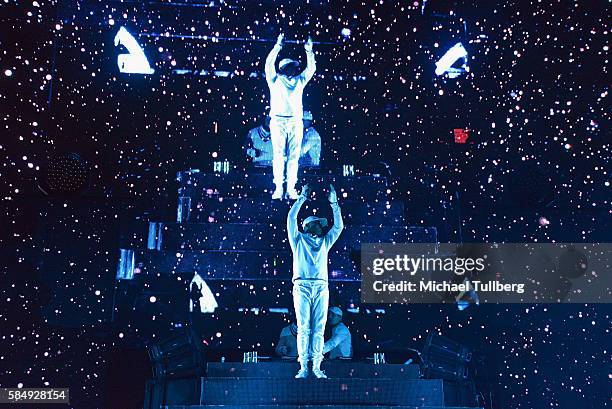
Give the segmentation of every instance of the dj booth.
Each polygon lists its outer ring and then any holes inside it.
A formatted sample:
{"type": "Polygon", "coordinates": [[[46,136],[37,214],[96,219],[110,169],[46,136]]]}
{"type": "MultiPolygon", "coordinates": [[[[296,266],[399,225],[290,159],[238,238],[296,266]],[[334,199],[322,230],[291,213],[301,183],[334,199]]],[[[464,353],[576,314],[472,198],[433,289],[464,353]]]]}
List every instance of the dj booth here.
{"type": "Polygon", "coordinates": [[[243,363],[210,362],[206,364],[205,376],[168,379],[156,379],[148,381],[146,390],[145,409],[159,409],[249,408],[266,409],[315,408],[321,407],[330,408],[425,408],[432,409],[477,407],[476,402],[470,403],[473,391],[463,390],[465,386],[441,379],[422,379],[419,364],[374,364],[366,362],[340,361],[324,361],[322,367],[329,379],[318,379],[313,376],[305,379],[294,379],[299,366],[296,362],[271,362],[243,363]]]}

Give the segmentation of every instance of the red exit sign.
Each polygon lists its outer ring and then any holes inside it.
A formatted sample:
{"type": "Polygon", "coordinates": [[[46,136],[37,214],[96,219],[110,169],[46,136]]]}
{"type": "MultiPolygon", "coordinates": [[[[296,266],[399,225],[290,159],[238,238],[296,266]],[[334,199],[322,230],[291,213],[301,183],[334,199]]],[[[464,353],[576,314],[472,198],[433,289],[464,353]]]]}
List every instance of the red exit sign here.
{"type": "Polygon", "coordinates": [[[454,142],[460,144],[465,144],[469,138],[470,130],[466,128],[456,128],[453,130],[454,138],[454,142]]]}

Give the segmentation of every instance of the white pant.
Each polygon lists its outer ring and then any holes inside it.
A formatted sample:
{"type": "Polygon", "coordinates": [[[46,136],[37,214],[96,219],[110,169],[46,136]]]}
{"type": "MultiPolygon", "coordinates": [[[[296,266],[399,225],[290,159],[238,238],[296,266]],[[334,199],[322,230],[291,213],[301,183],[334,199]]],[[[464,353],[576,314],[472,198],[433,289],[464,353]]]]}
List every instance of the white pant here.
{"type": "Polygon", "coordinates": [[[272,116],[270,123],[271,138],[273,149],[273,173],[274,183],[277,188],[281,188],[284,181],[284,177],[285,159],[287,163],[287,190],[293,190],[297,181],[298,165],[303,135],[303,124],[301,118],[287,117],[288,118],[272,116]],[[288,156],[284,155],[288,147],[288,156]]]}
{"type": "Polygon", "coordinates": [[[293,298],[298,330],[297,339],[298,360],[304,366],[311,358],[314,365],[319,365],[323,359],[324,335],[324,331],[326,323],[329,300],[329,292],[327,282],[319,280],[295,280],[293,288],[293,298]]]}

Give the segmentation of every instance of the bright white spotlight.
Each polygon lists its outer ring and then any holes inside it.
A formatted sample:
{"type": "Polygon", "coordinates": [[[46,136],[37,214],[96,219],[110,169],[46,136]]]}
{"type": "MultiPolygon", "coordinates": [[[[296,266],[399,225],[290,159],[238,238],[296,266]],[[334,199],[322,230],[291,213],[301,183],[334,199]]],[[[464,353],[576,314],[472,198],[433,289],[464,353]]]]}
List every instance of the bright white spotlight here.
{"type": "Polygon", "coordinates": [[[214,295],[210,288],[207,284],[197,272],[195,272],[189,286],[192,297],[189,304],[189,312],[198,311],[202,313],[213,313],[218,306],[218,304],[214,295]]]}
{"type": "Polygon", "coordinates": [[[450,78],[454,78],[467,71],[467,60],[468,54],[461,42],[459,42],[449,49],[436,63],[435,75],[439,76],[446,73],[450,78]],[[452,65],[460,59],[464,60],[461,68],[453,68],[452,65]]]}
{"type": "Polygon", "coordinates": [[[126,73],[145,74],[151,74],[155,71],[151,67],[143,50],[136,40],[124,27],[121,26],[114,39],[115,46],[121,45],[125,46],[128,51],[128,54],[122,54],[118,55],[117,62],[120,72],[126,73]]]}

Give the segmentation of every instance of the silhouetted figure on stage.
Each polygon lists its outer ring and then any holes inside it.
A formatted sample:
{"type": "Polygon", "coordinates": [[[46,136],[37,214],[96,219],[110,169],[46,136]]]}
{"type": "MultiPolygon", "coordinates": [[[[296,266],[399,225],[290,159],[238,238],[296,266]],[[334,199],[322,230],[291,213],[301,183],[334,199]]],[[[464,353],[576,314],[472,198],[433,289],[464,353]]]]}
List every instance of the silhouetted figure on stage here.
{"type": "Polygon", "coordinates": [[[297,341],[298,357],[301,366],[296,378],[305,378],[308,373],[308,361],[312,360],[313,365],[312,372],[318,378],[327,378],[320,367],[323,358],[324,336],[329,299],[328,278],[328,252],[338,238],[343,228],[343,223],[335,189],[331,184],[328,198],[333,211],[333,225],[325,235],[322,230],[327,226],[327,219],[314,216],[307,217],[302,224],[304,232],[300,232],[298,228],[297,216],[304,202],[308,199],[310,192],[308,185],[304,185],[302,192],[290,210],[287,219],[288,238],[293,254],[293,297],[298,329],[297,341]]]}
{"type": "Polygon", "coordinates": [[[270,118],[266,115],[262,120],[260,125],[254,128],[250,129],[246,137],[244,145],[244,152],[249,160],[256,166],[272,166],[273,158],[273,150],[269,125],[270,125],[270,118]]]}
{"type": "MultiPolygon", "coordinates": [[[[249,162],[258,167],[271,167],[273,163],[273,149],[269,125],[271,117],[265,116],[262,120],[260,125],[249,130],[245,139],[243,146],[243,151],[249,162]]],[[[320,166],[321,154],[321,137],[312,124],[312,114],[308,111],[304,111],[303,116],[304,131],[302,141],[299,162],[299,167],[316,167],[320,166]]]]}
{"type": "Polygon", "coordinates": [[[352,340],[350,331],[342,321],[343,312],[339,307],[331,307],[328,312],[328,324],[331,328],[331,335],[330,339],[326,340],[324,344],[323,354],[329,353],[328,359],[351,358],[353,353],[352,348],[352,340]]]}
{"type": "Polygon", "coordinates": [[[197,282],[192,282],[190,286],[190,298],[193,306],[194,305],[199,305],[199,301],[201,297],[201,293],[202,287],[200,284],[199,286],[197,282]]]}
{"type": "Polygon", "coordinates": [[[303,111],[303,122],[304,130],[300,156],[299,165],[302,166],[316,167],[320,166],[321,154],[321,137],[317,130],[313,127],[313,117],[311,111],[303,111]]]}
{"type": "Polygon", "coordinates": [[[298,358],[297,343],[297,322],[292,322],[291,324],[283,328],[281,331],[277,345],[275,351],[278,356],[285,358],[298,358]]]}
{"type": "Polygon", "coordinates": [[[284,35],[280,34],[274,47],[266,58],[265,67],[266,80],[270,90],[270,128],[273,147],[273,170],[275,189],[272,199],[283,199],[283,184],[285,180],[285,160],[287,164],[286,177],[288,198],[297,199],[298,195],[295,189],[295,185],[297,181],[298,163],[303,135],[303,127],[302,118],[303,114],[302,97],[305,86],[315,73],[316,67],[312,40],[309,38],[305,45],[307,60],[306,68],[300,72],[298,62],[289,58],[285,58],[280,61],[278,71],[276,69],[276,59],[282,48],[284,35]]]}

